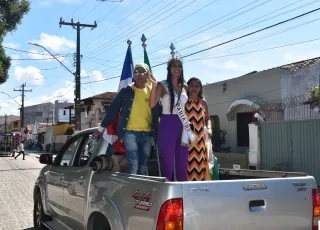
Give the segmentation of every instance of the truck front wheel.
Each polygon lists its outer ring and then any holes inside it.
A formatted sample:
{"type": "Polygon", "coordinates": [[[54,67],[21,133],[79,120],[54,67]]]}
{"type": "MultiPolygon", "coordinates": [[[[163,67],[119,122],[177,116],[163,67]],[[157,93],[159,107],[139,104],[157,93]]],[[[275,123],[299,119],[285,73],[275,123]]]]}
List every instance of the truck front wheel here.
{"type": "Polygon", "coordinates": [[[36,230],[44,230],[45,228],[44,223],[43,225],[44,215],[43,208],[42,204],[41,197],[40,195],[37,195],[35,200],[34,203],[34,214],[33,212],[34,228],[36,230]]]}

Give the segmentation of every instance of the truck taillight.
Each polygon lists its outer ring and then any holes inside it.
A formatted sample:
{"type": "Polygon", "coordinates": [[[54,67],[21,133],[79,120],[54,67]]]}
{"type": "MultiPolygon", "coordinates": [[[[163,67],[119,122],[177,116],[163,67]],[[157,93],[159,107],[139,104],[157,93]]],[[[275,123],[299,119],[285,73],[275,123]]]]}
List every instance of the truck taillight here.
{"type": "Polygon", "coordinates": [[[319,220],[320,212],[320,203],[318,191],[317,189],[313,189],[312,191],[313,203],[313,230],[318,230],[319,228],[318,229],[319,222],[320,218],[319,220]]]}
{"type": "Polygon", "coordinates": [[[181,198],[176,198],[167,201],[163,204],[160,210],[158,218],[157,226],[157,230],[183,230],[183,199],[181,198]]]}

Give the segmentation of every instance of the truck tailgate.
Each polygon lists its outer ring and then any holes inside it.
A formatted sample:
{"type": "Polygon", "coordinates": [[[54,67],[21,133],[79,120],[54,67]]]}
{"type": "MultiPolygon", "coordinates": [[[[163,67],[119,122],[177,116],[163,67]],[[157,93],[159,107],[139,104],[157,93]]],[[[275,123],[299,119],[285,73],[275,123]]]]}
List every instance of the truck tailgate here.
{"type": "Polygon", "coordinates": [[[306,177],[288,178],[260,179],[198,182],[182,183],[184,219],[184,230],[225,229],[250,230],[290,230],[312,230],[312,224],[313,211],[312,188],[316,187],[313,177],[306,176],[306,177]]]}

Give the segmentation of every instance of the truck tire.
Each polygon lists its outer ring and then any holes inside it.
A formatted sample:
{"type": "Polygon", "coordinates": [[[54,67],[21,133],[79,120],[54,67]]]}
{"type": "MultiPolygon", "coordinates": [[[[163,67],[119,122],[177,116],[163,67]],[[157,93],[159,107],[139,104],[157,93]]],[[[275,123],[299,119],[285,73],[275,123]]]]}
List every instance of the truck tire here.
{"type": "Polygon", "coordinates": [[[93,224],[93,228],[91,229],[96,230],[111,230],[110,224],[109,223],[107,219],[102,215],[97,215],[94,220],[93,224]]]}
{"type": "Polygon", "coordinates": [[[45,230],[48,229],[44,226],[43,221],[46,219],[45,216],[43,209],[41,198],[41,196],[42,195],[38,194],[35,199],[34,204],[33,218],[34,224],[34,229],[37,230],[45,230]]]}

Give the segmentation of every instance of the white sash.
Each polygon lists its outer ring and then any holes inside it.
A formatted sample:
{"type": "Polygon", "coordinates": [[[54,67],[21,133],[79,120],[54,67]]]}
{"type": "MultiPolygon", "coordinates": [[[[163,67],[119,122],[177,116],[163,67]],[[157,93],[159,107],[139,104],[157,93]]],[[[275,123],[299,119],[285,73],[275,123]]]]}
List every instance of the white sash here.
{"type": "MultiPolygon", "coordinates": [[[[187,147],[196,143],[197,141],[197,139],[193,133],[193,132],[189,124],[189,120],[185,113],[185,109],[183,103],[182,105],[181,97],[180,99],[176,105],[175,107],[177,110],[177,114],[182,123],[183,127],[182,138],[181,143],[182,141],[181,145],[187,147]]],[[[163,85],[169,95],[169,92],[168,85],[166,80],[165,80],[160,83],[163,85]]]]}
{"type": "Polygon", "coordinates": [[[197,141],[197,139],[193,133],[193,132],[189,124],[189,120],[185,114],[185,109],[182,105],[181,98],[176,105],[177,113],[181,121],[183,126],[182,141],[182,145],[188,147],[191,145],[195,144],[197,141]]]}

